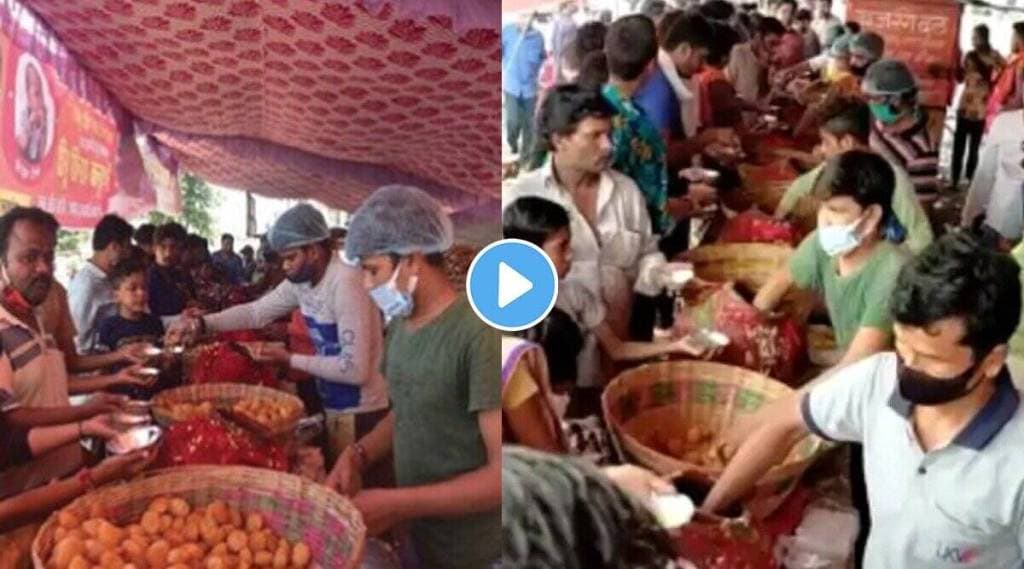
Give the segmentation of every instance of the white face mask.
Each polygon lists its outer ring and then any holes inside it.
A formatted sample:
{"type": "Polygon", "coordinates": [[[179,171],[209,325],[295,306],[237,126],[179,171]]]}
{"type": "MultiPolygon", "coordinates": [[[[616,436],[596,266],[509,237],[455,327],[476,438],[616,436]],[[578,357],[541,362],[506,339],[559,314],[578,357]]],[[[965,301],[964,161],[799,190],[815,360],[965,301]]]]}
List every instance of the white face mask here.
{"type": "Polygon", "coordinates": [[[862,220],[859,218],[847,226],[842,225],[834,226],[823,225],[818,228],[818,239],[822,248],[829,257],[835,257],[844,255],[856,249],[861,243],[861,238],[858,232],[858,226],[862,220]]]}
{"type": "Polygon", "coordinates": [[[401,265],[396,265],[394,272],[388,281],[372,289],[369,294],[383,313],[386,324],[396,317],[401,318],[408,317],[413,311],[414,305],[412,296],[418,283],[418,277],[414,275],[409,278],[409,290],[405,292],[399,290],[396,284],[401,265]]]}

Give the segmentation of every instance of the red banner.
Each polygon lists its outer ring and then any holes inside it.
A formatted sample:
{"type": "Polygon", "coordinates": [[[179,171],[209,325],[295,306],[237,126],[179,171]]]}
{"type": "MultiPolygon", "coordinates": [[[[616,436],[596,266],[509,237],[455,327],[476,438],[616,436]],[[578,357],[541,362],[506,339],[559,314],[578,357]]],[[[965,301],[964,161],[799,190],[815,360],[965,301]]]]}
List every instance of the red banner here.
{"type": "Polygon", "coordinates": [[[106,211],[109,200],[117,190],[116,170],[119,139],[118,128],[113,117],[100,111],[78,96],[62,82],[53,68],[17,46],[6,36],[0,34],[0,91],[4,94],[0,109],[0,198],[5,204],[36,205],[54,214],[63,225],[73,228],[92,227],[106,211]]]}
{"type": "Polygon", "coordinates": [[[954,73],[959,55],[958,43],[961,8],[957,2],[950,0],[914,0],[895,2],[891,0],[850,0],[847,9],[847,20],[859,22],[863,29],[881,34],[886,42],[885,57],[903,60],[911,67],[921,86],[921,102],[927,106],[944,107],[949,104],[955,85],[954,73]]]}

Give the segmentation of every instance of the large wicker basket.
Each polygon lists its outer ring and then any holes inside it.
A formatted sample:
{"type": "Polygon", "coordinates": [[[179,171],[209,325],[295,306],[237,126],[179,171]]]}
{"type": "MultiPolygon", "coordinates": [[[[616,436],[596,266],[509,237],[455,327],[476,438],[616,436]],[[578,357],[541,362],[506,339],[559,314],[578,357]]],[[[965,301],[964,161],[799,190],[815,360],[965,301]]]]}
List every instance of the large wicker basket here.
{"type": "Polygon", "coordinates": [[[785,266],[793,252],[792,248],[784,245],[749,243],[737,243],[735,244],[720,244],[703,246],[686,253],[686,257],[694,266],[695,275],[704,280],[718,282],[736,282],[754,291],[759,290],[771,277],[774,273],[785,266]]]}
{"type": "MultiPolygon", "coordinates": [[[[611,382],[603,392],[602,405],[606,421],[624,451],[636,461],[662,475],[692,473],[714,481],[721,475],[721,469],[684,461],[653,448],[647,443],[658,436],[684,437],[688,429],[695,427],[710,430],[719,438],[737,422],[752,415],[765,404],[792,393],[790,388],[761,374],[740,368],[716,363],[677,361],[650,364],[624,372],[611,382]]],[[[755,516],[765,516],[779,506],[823,448],[823,440],[810,436],[799,443],[782,464],[771,469],[757,485],[747,505],[755,516]]]]}
{"type": "MultiPolygon", "coordinates": [[[[741,290],[754,294],[762,288],[777,271],[785,267],[795,249],[785,245],[752,243],[706,245],[687,252],[685,256],[694,266],[695,275],[702,280],[714,282],[735,282],[741,290]]],[[[813,295],[794,289],[787,292],[777,310],[793,317],[798,322],[806,322],[816,304],[813,295]]]]}
{"type": "MultiPolygon", "coordinates": [[[[243,424],[244,427],[254,430],[267,437],[274,437],[293,432],[302,415],[303,403],[297,396],[282,391],[260,386],[232,383],[210,383],[183,386],[162,392],[152,399],[152,414],[157,423],[167,427],[177,421],[169,412],[172,405],[183,403],[197,404],[208,400],[217,409],[228,409],[240,400],[249,398],[264,399],[287,402],[299,411],[295,416],[269,430],[262,430],[257,424],[243,424]]],[[[233,415],[231,419],[238,419],[233,415]]]]}
{"type": "MultiPolygon", "coordinates": [[[[65,508],[84,520],[98,507],[112,523],[124,526],[138,520],[153,499],[162,496],[182,497],[194,507],[202,507],[215,500],[221,500],[245,513],[257,512],[263,515],[269,528],[290,541],[300,540],[310,547],[312,558],[311,567],[326,569],[352,569],[360,566],[366,535],[366,529],[360,514],[347,499],[327,488],[293,475],[246,467],[194,466],[153,472],[141,479],[127,483],[106,486],[77,499],[65,508]]],[[[44,569],[54,546],[54,532],[59,527],[58,514],[54,513],[43,524],[32,545],[32,559],[36,569],[44,569]]]]}

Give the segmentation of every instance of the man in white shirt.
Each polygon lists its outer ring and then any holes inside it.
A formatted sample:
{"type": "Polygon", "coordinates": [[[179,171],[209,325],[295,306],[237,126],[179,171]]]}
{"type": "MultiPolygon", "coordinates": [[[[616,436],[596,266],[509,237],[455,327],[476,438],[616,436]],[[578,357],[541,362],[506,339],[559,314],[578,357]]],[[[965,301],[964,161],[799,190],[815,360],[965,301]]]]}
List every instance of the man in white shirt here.
{"type": "Polygon", "coordinates": [[[168,342],[177,343],[188,330],[202,329],[220,331],[261,328],[299,308],[308,328],[317,355],[291,354],[284,348],[264,347],[259,358],[285,364],[314,376],[318,393],[327,414],[330,451],[338,452],[351,441],[343,440],[353,420],[357,438],[368,432],[387,414],[388,393],[380,367],[383,335],[380,315],[363,286],[360,269],[343,263],[336,253],[324,216],[309,204],[300,204],[281,214],[268,234],[270,245],[283,259],[287,280],[258,300],[213,314],[196,318],[184,316],[168,329],[168,342]]]}
{"type": "Polygon", "coordinates": [[[102,218],[95,228],[92,238],[93,255],[77,273],[70,283],[68,289],[68,297],[72,318],[76,329],[75,344],[79,353],[86,354],[98,350],[99,325],[105,318],[115,315],[117,311],[113,296],[113,290],[106,277],[115,265],[130,254],[133,228],[127,221],[113,214],[108,214],[102,218]]]}
{"type": "Polygon", "coordinates": [[[666,261],[658,249],[658,236],[653,234],[645,201],[637,186],[630,178],[610,169],[612,144],[610,140],[611,118],[616,112],[598,92],[571,85],[557,88],[547,97],[538,122],[540,139],[546,142],[551,158],[543,167],[522,177],[510,188],[503,191],[503,204],[508,205],[523,196],[541,196],[564,207],[570,213],[573,259],[573,266],[569,276],[587,284],[609,307],[608,322],[619,336],[626,338],[633,292],[654,296],[660,291],[653,276],[653,269],[666,261]]]}

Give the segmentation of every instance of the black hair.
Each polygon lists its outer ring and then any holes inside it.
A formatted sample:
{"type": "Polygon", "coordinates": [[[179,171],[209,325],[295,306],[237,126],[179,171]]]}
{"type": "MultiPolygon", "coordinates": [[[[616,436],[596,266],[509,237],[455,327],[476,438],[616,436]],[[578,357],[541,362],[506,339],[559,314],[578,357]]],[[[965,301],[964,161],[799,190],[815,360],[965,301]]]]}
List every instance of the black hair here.
{"type": "Polygon", "coordinates": [[[728,22],[733,18],[736,13],[736,8],[734,4],[726,0],[711,0],[700,5],[697,10],[699,14],[711,21],[728,22]]]}
{"type": "Polygon", "coordinates": [[[251,245],[246,245],[241,248],[239,252],[240,254],[244,254],[248,252],[250,254],[255,254],[255,251],[251,245]]]}
{"type": "Polygon", "coordinates": [[[234,236],[232,234],[228,233],[224,233],[221,237],[221,242],[225,241],[230,239],[233,243],[234,240],[234,236]]]}
{"type": "Polygon", "coordinates": [[[176,222],[168,222],[156,228],[153,239],[154,245],[158,244],[165,240],[174,240],[180,244],[184,244],[188,236],[185,228],[176,222]]]}
{"type": "Polygon", "coordinates": [[[604,23],[597,21],[593,21],[580,26],[577,31],[575,39],[575,48],[581,65],[588,54],[597,51],[603,51],[608,28],[604,23]]]}
{"type": "Polygon", "coordinates": [[[1024,21],[1020,21],[1013,24],[1013,29],[1016,36],[1024,40],[1024,21]]]}
{"type": "Polygon", "coordinates": [[[716,22],[711,22],[713,33],[711,44],[706,60],[707,65],[718,68],[724,68],[728,63],[733,47],[740,42],[740,37],[738,32],[733,28],[727,24],[716,22]]]}
{"type": "Polygon", "coordinates": [[[208,240],[197,234],[188,234],[184,243],[186,249],[198,249],[207,250],[209,249],[208,240]]]}
{"type": "Polygon", "coordinates": [[[503,235],[505,239],[520,239],[541,247],[555,233],[560,230],[569,228],[570,222],[568,212],[561,205],[540,197],[529,196],[520,198],[504,209],[503,216],[503,235]]]}
{"type": "Polygon", "coordinates": [[[134,274],[146,272],[146,266],[138,259],[133,256],[116,264],[111,271],[108,278],[112,287],[116,290],[127,279],[134,274]]]}
{"type": "Polygon", "coordinates": [[[796,0],[777,0],[774,4],[774,9],[778,10],[777,9],[785,5],[789,5],[792,6],[793,10],[796,11],[798,6],[796,0]]]}
{"type": "Polygon", "coordinates": [[[575,385],[578,377],[577,358],[583,347],[584,337],[577,323],[564,311],[556,307],[537,325],[522,332],[522,337],[541,346],[545,353],[550,377],[552,384],[567,385],[575,385]]]}
{"type": "Polygon", "coordinates": [[[660,569],[673,565],[678,555],[669,537],[648,509],[616,485],[592,463],[580,458],[544,453],[516,446],[505,446],[502,450],[502,493],[503,547],[501,568],[510,569],[660,569]]]}
{"type": "Polygon", "coordinates": [[[0,257],[6,259],[11,234],[17,222],[24,221],[40,225],[56,236],[57,232],[60,227],[59,223],[53,215],[37,207],[29,207],[17,206],[0,216],[0,257]]]}
{"type": "Polygon", "coordinates": [[[974,27],[973,32],[974,33],[982,37],[985,41],[985,43],[988,43],[990,36],[990,31],[989,27],[985,24],[979,24],[974,27]]]}
{"type": "Polygon", "coordinates": [[[820,112],[822,129],[836,137],[852,136],[859,142],[866,145],[870,142],[871,124],[871,114],[869,106],[862,99],[851,97],[837,97],[824,105],[820,112]]]}
{"type": "Polygon", "coordinates": [[[139,226],[134,233],[134,239],[137,245],[152,245],[156,228],[155,224],[146,223],[139,226]]]}
{"type": "Polygon", "coordinates": [[[134,228],[126,221],[117,215],[111,214],[104,215],[96,226],[92,238],[92,247],[94,251],[101,251],[107,248],[111,243],[121,243],[130,242],[133,236],[134,228]]]}
{"type": "Polygon", "coordinates": [[[582,61],[576,84],[582,88],[591,89],[598,89],[609,81],[609,73],[607,59],[603,51],[596,51],[588,54],[582,61]]]}
{"type": "Polygon", "coordinates": [[[799,21],[803,21],[810,22],[813,18],[811,11],[805,8],[800,8],[796,13],[793,20],[799,21]]]}
{"type": "Polygon", "coordinates": [[[604,49],[610,75],[625,81],[632,81],[640,78],[656,57],[658,47],[655,26],[651,19],[642,15],[630,15],[618,19],[609,27],[604,49]]]}
{"type": "Polygon", "coordinates": [[[893,215],[891,202],[895,184],[895,173],[888,161],[878,154],[870,151],[852,150],[834,157],[827,162],[816,189],[822,199],[844,196],[852,198],[860,207],[865,208],[876,205],[882,209],[882,217],[880,221],[880,229],[884,227],[893,215]]]}
{"type": "Polygon", "coordinates": [[[755,22],[755,35],[762,37],[769,35],[776,35],[781,37],[786,34],[786,28],[779,20],[773,17],[760,17],[755,22]]]}
{"type": "Polygon", "coordinates": [[[664,42],[671,29],[680,18],[684,16],[684,12],[680,10],[674,10],[665,14],[658,23],[656,29],[656,34],[660,45],[664,48],[664,42]]]}
{"type": "Polygon", "coordinates": [[[678,48],[684,42],[693,48],[710,48],[713,42],[714,29],[709,21],[699,14],[686,14],[675,22],[662,42],[662,46],[668,51],[672,51],[678,48]]]}
{"type": "Polygon", "coordinates": [[[941,237],[903,267],[892,295],[890,307],[895,321],[900,324],[921,328],[948,318],[963,318],[966,333],[960,343],[972,348],[976,361],[986,356],[994,347],[1007,343],[1019,324],[1022,305],[1022,295],[1018,264],[1009,256],[983,246],[976,238],[965,232],[954,232],[941,237]]]}
{"type": "Polygon", "coordinates": [[[853,35],[860,33],[862,28],[859,22],[853,21],[847,21],[844,25],[845,29],[848,34],[853,35]]]}
{"type": "Polygon", "coordinates": [[[614,109],[597,89],[587,88],[576,85],[564,85],[553,88],[545,98],[538,120],[538,143],[550,150],[554,150],[552,138],[556,135],[571,135],[585,118],[597,118],[608,119],[615,115],[614,109]]]}

